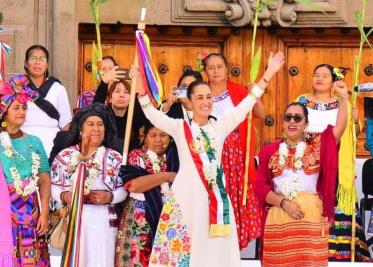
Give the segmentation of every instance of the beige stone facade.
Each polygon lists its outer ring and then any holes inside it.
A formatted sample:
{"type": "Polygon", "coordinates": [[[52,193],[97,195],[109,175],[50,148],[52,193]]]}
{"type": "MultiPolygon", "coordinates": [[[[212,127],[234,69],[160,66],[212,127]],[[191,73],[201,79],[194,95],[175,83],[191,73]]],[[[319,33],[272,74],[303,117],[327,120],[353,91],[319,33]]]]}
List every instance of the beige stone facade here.
{"type": "MultiPolygon", "coordinates": [[[[14,51],[12,55],[6,57],[7,73],[17,73],[23,71],[24,52],[30,45],[38,43],[46,46],[51,53],[50,70],[51,74],[59,78],[67,88],[72,104],[76,98],[78,73],[78,23],[92,23],[89,7],[89,0],[1,0],[0,9],[4,15],[2,38],[9,41],[14,51]]],[[[240,26],[250,25],[255,7],[254,0],[117,0],[110,0],[101,6],[100,10],[102,23],[108,23],[137,24],[141,8],[147,3],[147,13],[146,22],[151,25],[161,25],[240,26]]],[[[313,0],[325,10],[326,14],[320,13],[298,4],[293,0],[279,0],[273,5],[269,6],[267,10],[260,15],[261,25],[265,27],[271,26],[290,27],[355,27],[353,12],[361,7],[361,0],[313,0]]],[[[368,15],[367,25],[373,26],[373,16],[368,15]]],[[[369,1],[368,11],[373,9],[373,2],[369,1]]]]}

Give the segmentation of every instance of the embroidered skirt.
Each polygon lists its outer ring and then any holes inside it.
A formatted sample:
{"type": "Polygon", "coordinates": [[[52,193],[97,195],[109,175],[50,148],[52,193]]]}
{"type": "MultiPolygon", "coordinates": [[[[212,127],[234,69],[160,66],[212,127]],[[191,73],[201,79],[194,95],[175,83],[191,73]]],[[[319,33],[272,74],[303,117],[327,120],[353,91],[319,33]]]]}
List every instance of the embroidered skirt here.
{"type": "Polygon", "coordinates": [[[268,267],[276,266],[283,267],[301,267],[328,266],[328,224],[326,220],[322,215],[322,203],[317,195],[310,193],[300,193],[294,201],[299,204],[306,216],[301,220],[294,220],[279,207],[274,207],[270,208],[265,225],[263,241],[263,266],[268,267]]]}
{"type": "MultiPolygon", "coordinates": [[[[330,227],[329,244],[329,261],[351,261],[351,248],[352,226],[352,216],[349,216],[338,210],[335,210],[335,220],[330,227]]],[[[356,209],[356,213],[355,252],[355,262],[373,262],[366,241],[365,233],[362,227],[361,218],[360,213],[356,209]]]]}
{"type": "Polygon", "coordinates": [[[149,265],[151,250],[151,226],[146,222],[145,214],[146,202],[134,199],[129,197],[125,205],[123,212],[120,217],[120,221],[116,246],[115,261],[115,267],[130,267],[134,266],[139,267],[144,267],[149,265]]]}
{"type": "Polygon", "coordinates": [[[25,267],[32,266],[43,267],[50,266],[50,261],[47,243],[44,238],[38,235],[36,229],[39,216],[38,198],[36,192],[28,196],[24,197],[21,196],[16,193],[13,184],[8,184],[8,187],[10,195],[11,205],[12,227],[13,241],[15,248],[17,267],[25,267]]]}
{"type": "Polygon", "coordinates": [[[222,156],[222,161],[226,182],[226,190],[229,195],[234,212],[240,249],[245,248],[251,240],[258,238],[260,236],[261,214],[261,210],[255,195],[252,183],[250,183],[248,188],[246,205],[243,204],[245,162],[245,155],[241,148],[241,143],[240,136],[238,131],[233,131],[226,139],[224,144],[222,156]]]}

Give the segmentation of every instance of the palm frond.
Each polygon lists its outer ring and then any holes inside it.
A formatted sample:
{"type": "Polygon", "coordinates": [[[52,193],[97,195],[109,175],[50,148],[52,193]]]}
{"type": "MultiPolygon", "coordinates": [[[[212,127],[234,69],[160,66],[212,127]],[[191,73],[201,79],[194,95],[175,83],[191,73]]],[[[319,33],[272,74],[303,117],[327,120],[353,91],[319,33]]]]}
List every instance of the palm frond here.
{"type": "Polygon", "coordinates": [[[256,51],[254,56],[251,62],[250,71],[250,82],[255,82],[256,79],[258,75],[261,61],[262,47],[258,47],[260,48],[256,51]]]}

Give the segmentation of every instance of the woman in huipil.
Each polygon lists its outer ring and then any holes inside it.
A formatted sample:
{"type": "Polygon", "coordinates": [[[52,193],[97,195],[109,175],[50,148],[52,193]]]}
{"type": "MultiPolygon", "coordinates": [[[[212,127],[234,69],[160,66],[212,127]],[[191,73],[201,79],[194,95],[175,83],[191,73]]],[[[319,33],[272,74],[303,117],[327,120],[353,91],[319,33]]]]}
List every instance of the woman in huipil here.
{"type": "Polygon", "coordinates": [[[259,166],[257,174],[257,185],[256,192],[261,203],[266,210],[265,219],[262,247],[262,260],[263,266],[279,266],[283,267],[292,266],[328,266],[328,220],[332,221],[334,217],[334,204],[335,176],[337,172],[337,145],[346,127],[347,113],[347,101],[348,93],[346,85],[339,80],[335,86],[341,98],[336,125],[327,127],[325,131],[319,134],[307,135],[308,117],[308,112],[305,106],[298,102],[291,103],[286,109],[283,119],[284,140],[264,146],[259,155],[259,166]]]}
{"type": "MultiPolygon", "coordinates": [[[[355,261],[372,261],[366,241],[364,230],[361,225],[360,212],[355,208],[354,199],[356,203],[356,194],[354,185],[355,181],[355,150],[353,147],[353,139],[352,124],[355,124],[356,136],[358,135],[362,126],[358,115],[358,111],[356,107],[352,108],[348,100],[347,105],[347,126],[341,138],[339,148],[338,170],[337,179],[335,216],[333,224],[330,225],[329,240],[329,261],[350,261],[352,254],[351,248],[352,230],[352,214],[356,214],[356,223],[355,230],[357,239],[355,243],[355,261]]],[[[341,100],[335,93],[333,89],[333,83],[343,77],[338,68],[334,68],[328,64],[321,64],[315,67],[312,80],[312,93],[299,96],[297,100],[306,106],[309,113],[309,120],[308,131],[319,133],[325,130],[328,124],[335,125],[337,120],[337,115],[341,100]]]]}
{"type": "MultiPolygon", "coordinates": [[[[163,207],[154,242],[149,266],[225,266],[240,266],[240,258],[236,227],[231,203],[225,189],[225,181],[221,163],[222,149],[225,137],[243,120],[254,105],[257,98],[261,96],[266,85],[264,81],[260,81],[258,86],[254,86],[250,94],[231,112],[217,121],[208,119],[213,107],[212,92],[209,86],[202,81],[195,81],[189,85],[187,92],[188,104],[193,112],[192,120],[173,119],[153,107],[141,83],[137,86],[141,105],[147,118],[158,128],[163,130],[174,138],[179,153],[180,163],[180,169],[174,180],[171,190],[174,197],[168,198],[163,207]]],[[[284,63],[284,55],[280,53],[275,56],[271,55],[266,72],[266,77],[271,78],[284,63]]]]}
{"type": "Polygon", "coordinates": [[[129,191],[129,196],[124,206],[124,210],[120,218],[118,237],[116,248],[116,259],[115,266],[139,266],[148,266],[153,242],[165,196],[169,191],[169,187],[177,173],[172,168],[176,163],[170,161],[174,157],[167,157],[167,152],[170,141],[170,136],[148,122],[144,127],[144,133],[145,137],[143,147],[130,152],[128,159],[128,164],[122,168],[120,175],[123,180],[125,188],[129,191]]]}
{"type": "Polygon", "coordinates": [[[79,174],[80,167],[85,165],[86,169],[84,180],[84,192],[81,217],[80,234],[74,237],[79,251],[71,251],[75,255],[79,254],[79,266],[89,267],[94,266],[110,267],[114,266],[115,248],[118,226],[117,216],[114,209],[114,204],[121,202],[125,199],[126,195],[122,182],[118,175],[122,160],[121,155],[113,149],[116,133],[113,120],[103,104],[92,104],[81,109],[75,114],[67,136],[66,146],[55,158],[51,166],[52,180],[52,197],[60,205],[72,206],[72,187],[79,174]]]}
{"type": "MultiPolygon", "coordinates": [[[[48,248],[44,235],[48,231],[49,221],[49,211],[48,202],[50,198],[50,169],[48,163],[48,159],[40,139],[35,136],[24,133],[21,128],[25,121],[27,110],[27,102],[36,98],[37,94],[28,87],[29,81],[25,75],[18,75],[10,78],[9,82],[4,84],[0,91],[1,102],[0,107],[1,130],[0,137],[0,161],[7,188],[3,186],[0,190],[1,220],[0,224],[1,244],[13,245],[11,251],[13,255],[0,261],[0,266],[42,266],[50,266],[48,248]]],[[[5,247],[0,246],[0,258],[4,256],[5,247]]]]}
{"type": "MultiPolygon", "coordinates": [[[[245,248],[251,240],[258,238],[260,231],[260,209],[254,193],[255,181],[255,164],[254,159],[256,138],[255,129],[255,120],[264,118],[264,106],[260,99],[258,99],[252,110],[253,118],[250,130],[248,130],[248,119],[246,119],[238,125],[236,129],[229,134],[225,141],[222,154],[222,163],[227,183],[226,188],[231,200],[235,216],[240,249],[245,248]],[[245,161],[247,156],[247,146],[250,153],[248,168],[248,185],[245,193],[245,161]],[[247,198],[245,205],[243,201],[246,193],[247,198]],[[248,135],[250,136],[250,143],[247,145],[248,135]]],[[[214,104],[211,115],[219,119],[231,111],[234,107],[238,105],[250,91],[250,84],[247,89],[245,86],[234,82],[228,78],[228,66],[227,61],[223,54],[217,53],[211,53],[203,61],[204,70],[208,78],[208,83],[212,91],[214,104]]],[[[263,75],[262,80],[267,86],[271,77],[263,75]]]]}

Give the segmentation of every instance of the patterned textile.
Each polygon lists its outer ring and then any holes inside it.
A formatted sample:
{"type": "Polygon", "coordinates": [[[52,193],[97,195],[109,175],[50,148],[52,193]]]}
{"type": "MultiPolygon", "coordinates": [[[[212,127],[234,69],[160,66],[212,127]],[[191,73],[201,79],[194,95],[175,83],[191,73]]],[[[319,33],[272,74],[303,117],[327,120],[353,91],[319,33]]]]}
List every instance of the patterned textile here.
{"type": "Polygon", "coordinates": [[[164,204],[152,250],[150,262],[150,266],[158,266],[181,267],[188,267],[190,262],[190,246],[191,240],[187,229],[187,225],[183,222],[180,206],[176,202],[176,200],[171,190],[165,194],[166,199],[164,204]]]}
{"type": "Polygon", "coordinates": [[[322,110],[322,111],[335,109],[339,108],[340,100],[341,99],[338,99],[332,102],[328,103],[317,103],[310,100],[305,96],[301,96],[298,101],[304,105],[305,105],[310,108],[317,110],[322,110]]]}
{"type": "Polygon", "coordinates": [[[13,184],[8,184],[9,193],[10,195],[12,215],[12,225],[13,241],[16,249],[17,267],[24,267],[33,266],[44,267],[50,266],[50,262],[47,244],[43,237],[38,236],[36,229],[39,214],[38,201],[36,192],[25,197],[19,196],[15,191],[13,184]]]}
{"type": "Polygon", "coordinates": [[[238,236],[239,239],[240,249],[245,248],[250,241],[260,236],[261,212],[257,199],[255,197],[252,183],[249,184],[249,191],[247,195],[248,198],[245,206],[242,203],[243,193],[242,186],[244,182],[245,157],[240,144],[240,136],[238,131],[234,131],[226,138],[223,149],[222,162],[226,180],[226,189],[231,201],[234,211],[238,236]]]}
{"type": "Polygon", "coordinates": [[[293,201],[299,204],[301,208],[305,213],[305,217],[301,220],[294,220],[286,213],[281,208],[275,207],[270,208],[265,225],[263,249],[263,267],[279,266],[284,267],[301,267],[328,266],[328,224],[325,218],[321,217],[322,209],[322,203],[316,194],[306,193],[301,193],[293,201]]]}
{"type": "MultiPolygon", "coordinates": [[[[232,132],[225,140],[222,157],[222,162],[226,180],[226,189],[230,197],[236,221],[240,249],[245,248],[251,240],[258,238],[260,236],[261,220],[261,214],[262,212],[255,194],[256,173],[254,157],[255,153],[256,141],[255,118],[253,118],[251,125],[251,129],[248,129],[248,119],[246,119],[235,129],[239,132],[232,132]],[[244,185],[245,180],[244,176],[246,152],[247,145],[250,145],[250,154],[248,176],[248,189],[246,193],[246,205],[243,205],[244,185]],[[251,134],[250,144],[246,144],[247,134],[251,134]]],[[[252,88],[248,89],[240,84],[227,80],[227,88],[233,104],[236,107],[248,94],[252,88]]]]}
{"type": "Polygon", "coordinates": [[[151,252],[151,248],[150,239],[151,241],[150,233],[151,229],[145,218],[145,209],[146,201],[139,201],[132,198],[129,198],[125,205],[123,212],[121,215],[117,241],[115,265],[117,267],[141,267],[148,266],[151,252]]]}
{"type": "MultiPolygon", "coordinates": [[[[329,261],[351,261],[351,252],[352,220],[352,216],[346,216],[343,212],[336,209],[335,214],[335,219],[334,223],[330,226],[329,245],[329,261]]],[[[367,245],[364,231],[361,225],[361,219],[360,212],[356,211],[356,227],[355,250],[355,262],[373,262],[367,245]]]]}
{"type": "MultiPolygon", "coordinates": [[[[126,202],[124,209],[121,215],[116,246],[115,265],[117,267],[133,267],[144,267],[149,265],[152,243],[152,237],[151,226],[146,218],[146,211],[148,203],[146,201],[134,199],[131,195],[126,202]]],[[[147,149],[143,148],[134,150],[129,155],[127,164],[144,167],[151,175],[155,173],[153,169],[152,163],[147,154],[147,149]]],[[[166,157],[158,157],[160,166],[160,172],[164,172],[167,170],[166,157]]],[[[131,180],[125,184],[125,187],[129,187],[131,180]]]]}
{"type": "MultiPolygon", "coordinates": [[[[79,146],[77,145],[66,148],[59,153],[56,157],[51,166],[51,179],[52,184],[61,186],[65,187],[69,187],[73,184],[71,180],[76,169],[68,168],[73,159],[74,153],[79,150],[79,146]]],[[[118,171],[122,161],[119,153],[111,149],[106,148],[105,151],[104,159],[99,169],[103,171],[101,178],[104,184],[112,191],[121,186],[122,186],[121,180],[117,178],[118,171]]],[[[86,163],[87,169],[90,169],[93,165],[94,155],[89,158],[86,163]]]]}

